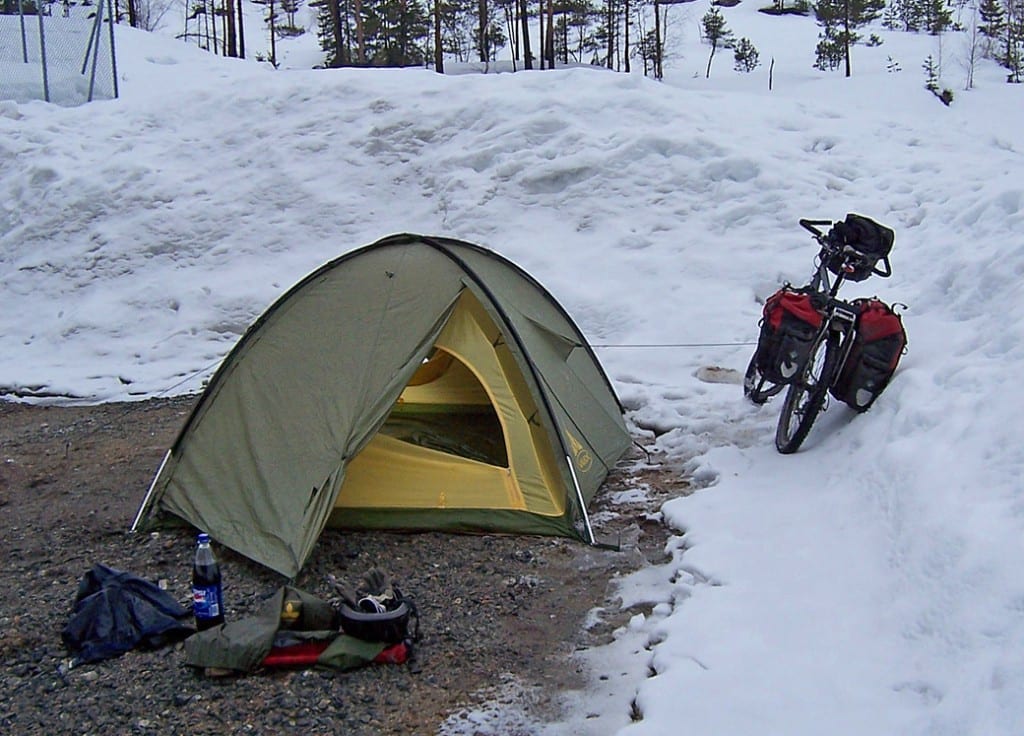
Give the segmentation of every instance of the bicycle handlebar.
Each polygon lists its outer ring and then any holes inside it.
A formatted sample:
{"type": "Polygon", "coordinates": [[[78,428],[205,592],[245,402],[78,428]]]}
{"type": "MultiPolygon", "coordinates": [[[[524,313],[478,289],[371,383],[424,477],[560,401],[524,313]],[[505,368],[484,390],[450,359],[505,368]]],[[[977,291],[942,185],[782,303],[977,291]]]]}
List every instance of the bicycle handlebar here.
{"type": "Polygon", "coordinates": [[[817,237],[821,237],[825,234],[817,228],[819,226],[830,226],[833,224],[831,220],[813,220],[800,218],[799,224],[817,237]]]}
{"type": "MultiPolygon", "coordinates": [[[[804,229],[808,230],[823,247],[823,251],[837,249],[840,244],[828,240],[828,235],[818,228],[821,227],[831,227],[834,223],[830,220],[816,220],[801,218],[798,222],[804,229]]],[[[871,267],[871,273],[886,279],[892,275],[892,269],[887,255],[875,260],[875,262],[871,267]]],[[[861,254],[854,248],[852,252],[857,254],[863,258],[865,254],[861,254]]]]}

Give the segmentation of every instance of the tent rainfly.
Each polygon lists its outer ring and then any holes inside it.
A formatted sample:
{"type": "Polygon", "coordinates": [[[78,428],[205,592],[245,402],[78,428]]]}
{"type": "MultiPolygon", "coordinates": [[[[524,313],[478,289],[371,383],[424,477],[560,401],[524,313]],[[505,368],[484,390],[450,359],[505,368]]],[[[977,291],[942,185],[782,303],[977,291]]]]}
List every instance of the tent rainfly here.
{"type": "Polygon", "coordinates": [[[303,567],[324,528],[472,531],[559,535],[595,542],[586,507],[612,467],[631,443],[611,384],[576,324],[543,286],[514,264],[486,248],[452,239],[404,234],[389,237],[330,261],[295,285],[250,326],[216,372],[164,459],[137,513],[133,530],[184,521],[213,535],[220,543],[290,578],[303,567]]]}

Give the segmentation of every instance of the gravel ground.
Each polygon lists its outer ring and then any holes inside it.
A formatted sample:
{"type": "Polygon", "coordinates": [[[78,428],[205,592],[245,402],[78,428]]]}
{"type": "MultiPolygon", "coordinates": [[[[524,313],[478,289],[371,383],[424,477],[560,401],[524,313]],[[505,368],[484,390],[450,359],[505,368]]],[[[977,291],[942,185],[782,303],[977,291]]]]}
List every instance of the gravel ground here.
{"type": "MultiPolygon", "coordinates": [[[[679,473],[649,464],[639,451],[622,463],[598,496],[593,512],[601,538],[623,541],[621,551],[602,550],[568,540],[533,537],[326,532],[295,585],[327,599],[332,595],[328,575],[354,583],[373,565],[389,571],[420,611],[422,638],[407,664],[372,666],[353,671],[267,670],[243,677],[208,678],[184,665],[181,644],[69,669],[59,633],[69,618],[79,579],[97,562],[166,584],[173,595],[187,602],[194,537],[187,529],[135,535],[126,531],[159,461],[187,416],[195,397],[85,407],[42,406],[0,402],[0,527],[6,548],[0,612],[0,734],[275,734],[300,729],[303,734],[435,734],[452,715],[487,701],[497,689],[512,681],[534,695],[525,702],[524,724],[503,735],[530,734],[530,725],[559,720],[559,693],[582,685],[586,676],[571,657],[574,651],[602,643],[634,612],[619,610],[610,581],[616,576],[662,559],[667,531],[650,516],[666,498],[687,492],[679,473]],[[588,611],[603,608],[598,625],[583,627],[588,611]]],[[[224,548],[217,550],[224,577],[228,619],[245,618],[286,581],[224,548]]]]}

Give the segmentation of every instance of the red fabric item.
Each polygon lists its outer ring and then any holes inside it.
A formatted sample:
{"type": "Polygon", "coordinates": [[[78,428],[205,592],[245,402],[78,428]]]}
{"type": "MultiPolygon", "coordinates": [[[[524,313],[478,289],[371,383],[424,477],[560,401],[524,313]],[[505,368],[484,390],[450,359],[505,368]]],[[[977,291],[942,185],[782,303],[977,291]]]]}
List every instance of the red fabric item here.
{"type": "Polygon", "coordinates": [[[266,667],[302,667],[315,665],[320,654],[327,649],[329,642],[323,641],[314,641],[283,647],[273,647],[261,664],[266,667]]]}
{"type": "MultiPolygon", "coordinates": [[[[319,656],[329,646],[329,642],[309,642],[283,647],[273,647],[261,664],[267,668],[297,667],[312,666],[316,664],[319,656]]],[[[401,664],[406,662],[410,654],[410,648],[405,642],[400,642],[383,650],[372,661],[377,664],[401,664]]]]}
{"type": "Polygon", "coordinates": [[[410,653],[410,647],[404,642],[400,642],[385,649],[374,658],[373,662],[379,664],[401,664],[407,661],[410,653]]]}
{"type": "Polygon", "coordinates": [[[800,320],[816,328],[820,326],[823,318],[821,314],[813,306],[809,295],[784,289],[780,289],[766,300],[764,308],[764,316],[766,321],[774,330],[778,330],[781,324],[784,313],[788,313],[796,317],[800,320]]]}
{"type": "Polygon", "coordinates": [[[866,342],[872,342],[896,335],[905,335],[900,317],[892,311],[888,305],[878,299],[866,299],[860,302],[860,313],[858,321],[858,327],[862,339],[866,342]]]}

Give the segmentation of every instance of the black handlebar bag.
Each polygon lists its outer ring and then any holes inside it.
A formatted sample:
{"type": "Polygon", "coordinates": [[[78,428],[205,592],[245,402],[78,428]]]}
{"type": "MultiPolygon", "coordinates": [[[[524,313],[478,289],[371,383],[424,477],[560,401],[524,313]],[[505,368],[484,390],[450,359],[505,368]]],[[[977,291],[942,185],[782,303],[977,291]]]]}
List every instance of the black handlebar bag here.
{"type": "Polygon", "coordinates": [[[850,212],[844,221],[836,222],[826,237],[837,247],[825,265],[833,273],[837,274],[843,272],[848,281],[863,281],[870,276],[878,260],[888,257],[894,242],[894,231],[870,218],[850,212]],[[848,270],[850,263],[843,253],[843,246],[849,246],[861,256],[860,260],[853,263],[853,270],[848,270]]]}

